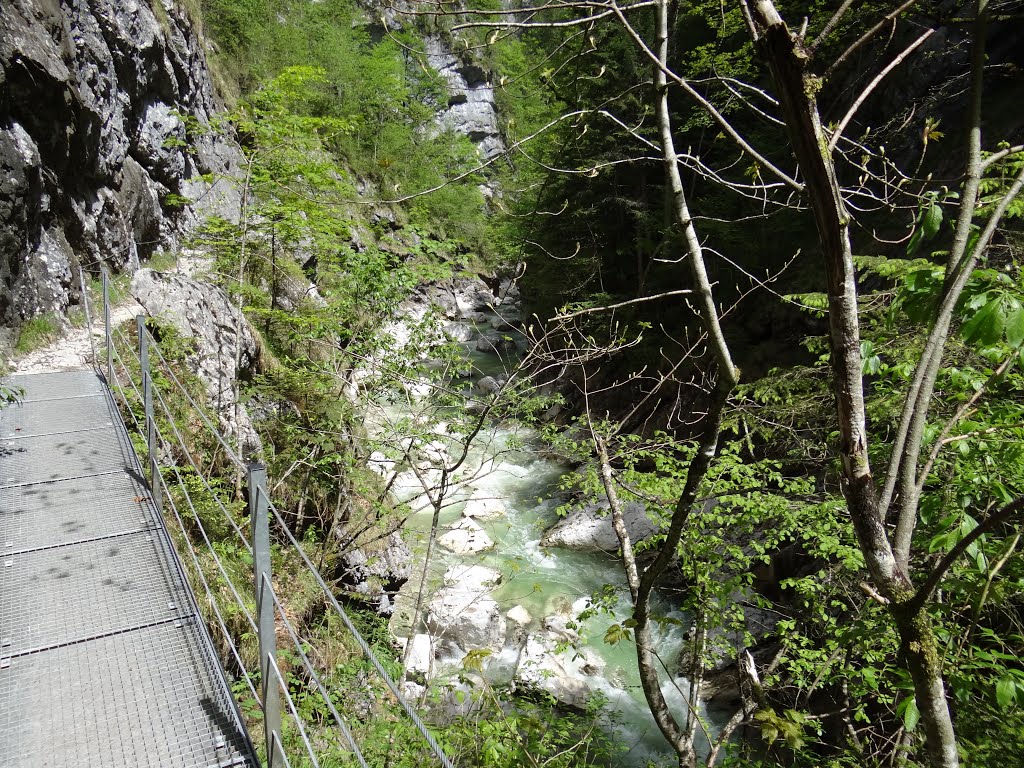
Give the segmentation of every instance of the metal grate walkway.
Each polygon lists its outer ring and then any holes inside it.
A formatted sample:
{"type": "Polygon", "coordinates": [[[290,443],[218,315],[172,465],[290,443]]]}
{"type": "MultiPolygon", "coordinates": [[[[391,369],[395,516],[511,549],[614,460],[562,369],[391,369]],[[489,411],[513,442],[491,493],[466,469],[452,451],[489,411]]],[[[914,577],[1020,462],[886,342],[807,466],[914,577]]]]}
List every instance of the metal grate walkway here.
{"type": "Polygon", "coordinates": [[[173,550],[163,522],[151,503],[138,460],[107,388],[94,373],[85,371],[10,377],[9,382],[25,389],[24,402],[0,410],[0,762],[5,768],[83,766],[131,766],[221,768],[258,765],[213,648],[173,550]]]}

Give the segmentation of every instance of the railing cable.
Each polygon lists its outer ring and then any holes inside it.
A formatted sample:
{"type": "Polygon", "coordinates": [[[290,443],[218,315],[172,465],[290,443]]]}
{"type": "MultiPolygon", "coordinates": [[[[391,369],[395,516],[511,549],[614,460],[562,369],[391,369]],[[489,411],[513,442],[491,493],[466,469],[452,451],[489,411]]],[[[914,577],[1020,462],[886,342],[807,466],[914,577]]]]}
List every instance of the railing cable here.
{"type": "Polygon", "coordinates": [[[179,430],[168,406],[159,388],[154,385],[153,389],[172,429],[176,437],[177,442],[197,476],[239,538],[248,553],[252,555],[252,548],[240,527],[221,501],[218,494],[210,485],[206,479],[205,475],[196,464],[191,452],[185,445],[184,439],[179,430]]]}
{"type": "Polygon", "coordinates": [[[208,430],[224,449],[229,459],[235,464],[237,468],[244,469],[245,465],[226,441],[221,435],[218,428],[214,426],[204,413],[204,409],[199,406],[181,383],[160,351],[156,341],[146,330],[147,334],[151,340],[151,350],[155,351],[160,360],[163,369],[174,383],[179,391],[191,405],[208,430]]]}
{"type": "Polygon", "coordinates": [[[94,335],[93,331],[89,297],[86,285],[83,267],[79,266],[80,287],[85,318],[86,331],[91,349],[92,362],[94,370],[99,371],[99,366],[94,335]]]}
{"type": "Polygon", "coordinates": [[[268,589],[277,611],[291,638],[297,652],[303,661],[304,666],[308,672],[348,743],[362,768],[368,768],[360,749],[357,745],[352,734],[344,720],[331,701],[330,695],[303,649],[303,644],[287,615],[281,602],[272,586],[269,582],[263,587],[268,589]]]}
{"type": "MultiPolygon", "coordinates": [[[[197,553],[188,536],[182,535],[190,554],[195,572],[203,587],[208,602],[216,617],[218,625],[234,660],[247,686],[255,701],[262,706],[262,701],[247,671],[239,650],[231,635],[208,580],[206,578],[197,553]]],[[[182,517],[172,496],[170,488],[161,476],[161,480],[167,493],[167,500],[180,529],[184,532],[185,528],[182,517]]],[[[240,604],[244,614],[252,625],[251,617],[242,604],[240,604]]],[[[182,491],[191,504],[191,500],[186,489],[182,486],[182,491]]]]}

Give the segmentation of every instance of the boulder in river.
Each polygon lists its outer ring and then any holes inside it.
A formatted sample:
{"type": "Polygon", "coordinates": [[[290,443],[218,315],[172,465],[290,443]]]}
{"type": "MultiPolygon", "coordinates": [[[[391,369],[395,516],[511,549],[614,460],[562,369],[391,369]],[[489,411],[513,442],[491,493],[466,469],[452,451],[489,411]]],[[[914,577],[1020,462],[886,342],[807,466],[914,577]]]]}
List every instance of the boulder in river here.
{"type": "Polygon", "coordinates": [[[515,330],[521,327],[522,323],[521,317],[517,312],[507,310],[495,315],[489,321],[492,328],[497,331],[510,331],[515,330]]]}
{"type": "Polygon", "coordinates": [[[483,394],[493,394],[499,391],[506,382],[491,376],[484,376],[476,382],[476,389],[483,394]]]}
{"type": "Polygon", "coordinates": [[[507,619],[522,627],[528,626],[532,621],[532,617],[528,610],[520,604],[510,609],[506,615],[507,619]]]}
{"type": "MultiPolygon", "coordinates": [[[[341,564],[345,582],[351,584],[357,593],[376,598],[386,597],[396,587],[409,579],[412,567],[412,553],[398,532],[392,532],[382,541],[375,542],[372,547],[352,547],[341,556],[341,564]]],[[[380,602],[382,613],[390,613],[391,605],[389,600],[380,602]]]]}
{"type": "Polygon", "coordinates": [[[589,648],[578,648],[558,649],[565,640],[558,632],[545,631],[528,636],[520,656],[519,664],[515,677],[515,682],[521,686],[547,692],[556,698],[561,704],[577,709],[585,709],[592,689],[585,679],[599,673],[604,666],[603,660],[589,648]]]}
{"type": "Polygon", "coordinates": [[[408,640],[409,645],[405,659],[405,665],[406,671],[410,678],[417,681],[425,681],[430,678],[433,661],[433,643],[431,637],[426,634],[417,634],[408,640]]]}
{"type": "Polygon", "coordinates": [[[504,502],[490,491],[483,489],[476,489],[467,502],[462,514],[464,518],[487,519],[505,516],[507,512],[504,502]]]}
{"type": "Polygon", "coordinates": [[[367,467],[376,474],[380,476],[385,482],[390,482],[394,475],[396,465],[396,461],[390,460],[382,451],[374,451],[370,456],[367,462],[367,467]]]}
{"type": "Polygon", "coordinates": [[[438,543],[443,547],[456,554],[462,555],[479,553],[493,548],[495,545],[493,541],[479,524],[469,518],[462,518],[452,526],[450,530],[438,538],[438,543]]]}
{"type": "MultiPolygon", "coordinates": [[[[604,502],[572,510],[561,520],[545,531],[541,540],[541,547],[558,547],[579,551],[595,551],[616,552],[619,548],[619,542],[613,526],[608,503],[604,502]]],[[[648,517],[643,505],[633,502],[623,504],[623,519],[631,540],[635,544],[652,536],[659,529],[648,517]]]]}
{"type": "Polygon", "coordinates": [[[435,594],[428,607],[427,627],[433,638],[451,640],[464,650],[482,649],[501,650],[506,638],[506,621],[497,602],[484,591],[468,589],[461,585],[442,588],[435,594]]]}
{"type": "Polygon", "coordinates": [[[449,568],[444,575],[444,587],[454,588],[476,593],[484,593],[501,583],[502,576],[499,570],[485,566],[458,564],[449,568]]]}
{"type": "Polygon", "coordinates": [[[508,354],[516,349],[515,341],[511,337],[501,333],[492,332],[480,336],[477,341],[475,347],[477,351],[490,353],[500,355],[508,354]]]}
{"type": "Polygon", "coordinates": [[[453,322],[445,325],[443,329],[446,336],[453,341],[464,343],[471,341],[475,337],[475,332],[472,327],[467,324],[459,322],[453,322]]]}

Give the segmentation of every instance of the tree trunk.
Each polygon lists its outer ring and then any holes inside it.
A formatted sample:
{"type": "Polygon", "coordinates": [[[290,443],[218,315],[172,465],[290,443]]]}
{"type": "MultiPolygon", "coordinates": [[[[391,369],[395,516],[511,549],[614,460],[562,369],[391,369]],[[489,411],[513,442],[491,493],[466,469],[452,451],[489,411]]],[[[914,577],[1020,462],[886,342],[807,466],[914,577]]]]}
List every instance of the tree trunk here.
{"type": "Polygon", "coordinates": [[[843,493],[868,571],[878,590],[887,600],[897,628],[926,732],[929,763],[937,768],[957,768],[956,742],[942,677],[942,667],[926,608],[909,606],[915,592],[907,572],[897,562],[887,531],[869,461],[861,367],[856,281],[849,235],[849,217],[842,198],[828,141],[822,128],[815,97],[821,81],[806,69],[810,56],[780,17],[771,0],[758,0],[754,6],[755,17],[764,32],[759,42],[778,89],[783,115],[795,154],[804,177],[819,236],[826,269],[833,383],[839,426],[843,493]]]}
{"type": "Polygon", "coordinates": [[[895,603],[891,608],[901,639],[901,652],[913,680],[916,702],[925,730],[926,746],[930,763],[934,766],[945,768],[958,766],[957,742],[948,706],[942,674],[942,661],[930,617],[925,609],[895,603]]]}

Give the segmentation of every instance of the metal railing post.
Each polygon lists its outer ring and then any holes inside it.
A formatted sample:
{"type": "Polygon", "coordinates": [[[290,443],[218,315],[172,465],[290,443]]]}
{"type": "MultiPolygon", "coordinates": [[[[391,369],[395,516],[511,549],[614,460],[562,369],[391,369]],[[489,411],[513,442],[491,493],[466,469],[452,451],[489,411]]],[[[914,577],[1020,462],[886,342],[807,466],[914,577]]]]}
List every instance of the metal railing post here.
{"type": "Polygon", "coordinates": [[[153,404],[153,389],[149,358],[148,333],[145,326],[145,319],[143,315],[136,315],[136,321],[139,343],[139,356],[142,381],[148,456],[150,491],[151,498],[157,511],[162,513],[163,509],[162,500],[162,490],[158,458],[157,435],[153,404]]]}
{"type": "Polygon", "coordinates": [[[279,748],[282,731],[280,693],[270,668],[270,658],[276,658],[275,609],[271,591],[268,587],[271,583],[271,570],[268,501],[265,466],[258,463],[250,463],[247,468],[247,480],[251,521],[260,665],[264,718],[264,726],[269,768],[274,767],[274,745],[276,740],[279,748]]]}
{"type": "Polygon", "coordinates": [[[106,269],[102,269],[102,282],[103,304],[105,337],[107,362],[106,367],[106,378],[108,386],[112,386],[113,382],[113,357],[112,334],[109,294],[109,278],[106,269]]]}
{"type": "Polygon", "coordinates": [[[92,324],[91,314],[89,304],[89,300],[84,273],[84,269],[80,265],[79,269],[80,287],[82,298],[82,302],[85,318],[86,332],[89,340],[92,357],[92,364],[94,369],[98,371],[98,362],[92,324]]]}

